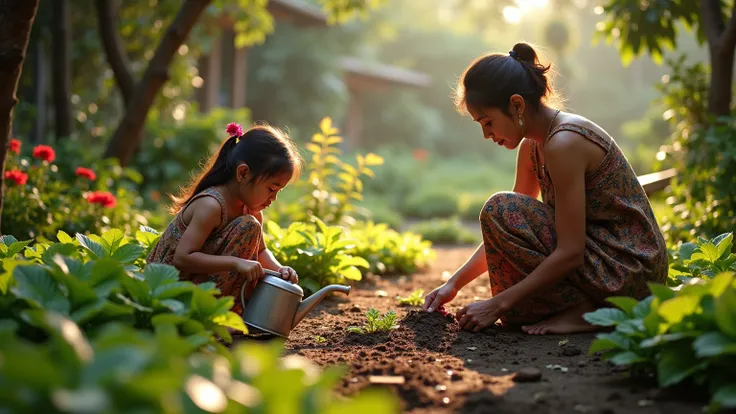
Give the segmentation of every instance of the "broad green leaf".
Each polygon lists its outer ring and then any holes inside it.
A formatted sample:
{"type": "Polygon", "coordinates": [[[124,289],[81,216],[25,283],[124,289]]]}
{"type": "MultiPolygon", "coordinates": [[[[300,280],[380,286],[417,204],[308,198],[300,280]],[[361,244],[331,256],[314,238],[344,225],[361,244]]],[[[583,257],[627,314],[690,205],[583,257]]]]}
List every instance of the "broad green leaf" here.
{"type": "Polygon", "coordinates": [[[147,306],[151,304],[152,299],[149,286],[145,281],[132,277],[126,276],[121,279],[121,284],[124,288],[125,292],[136,302],[147,306]]]}
{"type": "Polygon", "coordinates": [[[733,233],[728,233],[717,237],[714,241],[715,245],[716,243],[718,258],[725,258],[724,255],[731,252],[733,239],[733,233]]]}
{"type": "Polygon", "coordinates": [[[11,290],[19,297],[33,304],[37,307],[55,311],[67,315],[70,310],[70,304],[68,300],[60,289],[57,283],[47,272],[44,268],[39,265],[31,266],[19,266],[15,268],[13,275],[17,284],[11,290]]]}
{"type": "Polygon", "coordinates": [[[711,402],[717,403],[726,408],[736,408],[736,384],[730,384],[719,387],[712,396],[711,402]]]}
{"type": "Polygon", "coordinates": [[[631,320],[624,321],[619,324],[616,329],[617,331],[632,337],[637,337],[635,336],[643,337],[645,336],[646,328],[642,319],[629,319],[631,320]]]}
{"type": "Polygon", "coordinates": [[[125,240],[125,234],[121,230],[113,228],[104,233],[101,238],[101,243],[109,253],[109,254],[113,254],[121,245],[125,240]]]}
{"type": "Polygon", "coordinates": [[[160,303],[173,313],[178,314],[182,314],[186,313],[187,309],[184,303],[178,300],[172,299],[165,299],[160,301],[160,303]]]}
{"type": "Polygon", "coordinates": [[[694,341],[693,346],[698,357],[702,358],[719,356],[727,354],[736,354],[736,340],[728,337],[719,332],[709,332],[700,336],[694,341]]]}
{"type": "Polygon", "coordinates": [[[146,247],[153,245],[161,236],[155,233],[140,231],[136,231],[136,240],[146,247]]]}
{"type": "Polygon", "coordinates": [[[690,260],[693,253],[697,248],[698,247],[695,243],[689,242],[687,243],[683,243],[680,248],[679,251],[679,255],[682,260],[690,260]]]}
{"type": "Polygon", "coordinates": [[[112,258],[126,264],[132,263],[136,261],[142,254],[145,250],[145,247],[137,244],[129,243],[119,247],[118,249],[113,252],[112,258]]]}
{"type": "Polygon", "coordinates": [[[658,382],[660,387],[668,387],[679,383],[686,378],[707,366],[707,362],[699,362],[695,356],[693,351],[688,343],[678,343],[663,349],[662,348],[657,366],[658,382]]]}
{"type": "Polygon", "coordinates": [[[648,286],[652,294],[656,297],[660,299],[660,301],[665,301],[675,297],[676,293],[669,287],[665,285],[654,283],[649,283],[648,286]]]}
{"type": "Polygon", "coordinates": [[[15,242],[8,246],[7,256],[12,258],[13,257],[22,251],[26,246],[32,242],[32,240],[27,240],[25,241],[21,241],[15,242]]]}
{"type": "Polygon", "coordinates": [[[340,263],[340,267],[351,266],[357,266],[366,268],[370,268],[370,263],[362,257],[358,256],[348,256],[346,255],[341,257],[340,263]]]}
{"type": "Polygon", "coordinates": [[[685,333],[681,332],[671,333],[657,335],[651,338],[647,338],[640,343],[640,348],[649,348],[664,344],[678,341],[682,339],[690,336],[685,333]]]}
{"type": "Polygon", "coordinates": [[[1,241],[4,245],[9,246],[19,241],[13,236],[11,235],[3,235],[1,236],[0,237],[0,243],[1,241]]]}
{"type": "Polygon", "coordinates": [[[637,303],[637,304],[633,309],[633,316],[640,319],[644,318],[651,313],[652,309],[652,304],[655,299],[655,296],[648,296],[637,303]]]}
{"type": "Polygon", "coordinates": [[[723,272],[714,277],[711,282],[710,291],[715,298],[720,297],[729,287],[732,289],[736,288],[732,286],[734,282],[734,272],[723,272]]]}
{"type": "Polygon", "coordinates": [[[69,244],[74,244],[74,240],[70,235],[65,232],[61,230],[60,229],[57,233],[57,239],[60,243],[69,244]]]}
{"type": "Polygon", "coordinates": [[[352,266],[345,268],[340,271],[344,278],[351,280],[354,280],[358,281],[362,279],[362,274],[358,268],[353,266],[352,266]]]}
{"type": "Polygon", "coordinates": [[[188,320],[187,316],[183,315],[168,313],[156,315],[152,317],[152,322],[154,326],[170,324],[173,325],[177,325],[182,323],[188,320]]]}
{"type": "Polygon", "coordinates": [[[629,319],[628,315],[620,309],[610,308],[601,308],[593,312],[586,313],[582,316],[586,321],[594,325],[603,326],[614,326],[629,319]]]}
{"type": "Polygon", "coordinates": [[[77,252],[77,247],[73,244],[67,244],[57,243],[49,246],[41,255],[41,259],[43,263],[49,265],[53,263],[55,255],[68,256],[76,256],[77,252]]]}
{"type": "Polygon", "coordinates": [[[703,260],[712,263],[716,262],[720,256],[718,248],[712,243],[708,242],[703,244],[699,246],[698,251],[694,252],[690,259],[693,261],[703,260]]]}
{"type": "Polygon", "coordinates": [[[143,275],[151,290],[155,291],[158,287],[178,281],[179,277],[179,272],[175,267],[163,264],[155,263],[148,263],[144,270],[143,275]]]}
{"type": "Polygon", "coordinates": [[[646,362],[647,360],[646,358],[642,357],[631,351],[622,352],[617,354],[612,358],[610,360],[613,364],[618,365],[628,365],[640,362],[646,362]]]}
{"type": "Polygon", "coordinates": [[[13,280],[13,275],[14,271],[17,266],[24,266],[35,265],[30,261],[20,260],[8,259],[3,259],[1,263],[3,271],[0,274],[0,293],[5,294],[7,293],[10,287],[13,280]]]}
{"type": "Polygon", "coordinates": [[[633,308],[639,303],[636,299],[629,297],[620,296],[618,297],[610,297],[605,300],[615,305],[625,312],[628,316],[633,316],[633,308]]]}
{"type": "Polygon", "coordinates": [[[92,386],[103,383],[110,382],[116,382],[126,378],[134,378],[145,370],[146,366],[150,364],[153,357],[152,353],[146,351],[143,347],[126,346],[122,345],[109,348],[97,353],[96,357],[89,366],[85,369],[81,380],[82,384],[92,386]]]}
{"type": "Polygon", "coordinates": [[[82,325],[86,323],[94,317],[101,312],[107,303],[107,299],[99,299],[72,312],[70,317],[73,321],[79,325],[82,325]]]}
{"type": "Polygon", "coordinates": [[[593,354],[597,352],[614,349],[617,350],[627,350],[630,346],[630,341],[624,336],[618,333],[615,332],[611,333],[599,334],[592,344],[589,350],[589,354],[593,354]]]}
{"type": "Polygon", "coordinates": [[[191,292],[196,286],[189,282],[178,281],[159,286],[153,290],[153,296],[158,299],[167,299],[176,297],[187,292],[191,292]]]}
{"type": "Polygon", "coordinates": [[[105,297],[119,286],[120,282],[127,277],[121,264],[112,259],[102,259],[100,260],[96,260],[92,266],[89,282],[100,296],[105,297]]]}
{"type": "Polygon", "coordinates": [[[229,311],[226,314],[217,316],[212,321],[222,326],[238,330],[242,332],[247,334],[248,330],[243,320],[237,313],[229,311]]]}
{"type": "Polygon", "coordinates": [[[694,295],[681,295],[672,299],[662,302],[659,308],[659,314],[670,324],[676,324],[682,321],[685,317],[694,313],[699,305],[701,297],[694,295]]]}
{"type": "Polygon", "coordinates": [[[109,253],[102,245],[94,241],[88,237],[81,234],[77,234],[77,240],[79,241],[80,245],[87,249],[87,250],[91,255],[93,259],[108,257],[109,253]]]}
{"type": "MultiPolygon", "coordinates": [[[[65,369],[65,365],[60,364],[58,360],[54,358],[47,347],[25,343],[20,343],[14,335],[12,341],[3,341],[3,355],[13,355],[9,358],[3,358],[2,373],[5,381],[9,380],[21,385],[28,390],[37,390],[34,392],[44,392],[41,390],[49,390],[62,387],[67,384],[69,372],[65,369]]],[[[14,412],[13,408],[7,407],[6,412],[14,412]]]]}
{"type": "Polygon", "coordinates": [[[715,315],[717,324],[723,333],[736,340],[736,288],[730,287],[724,291],[716,301],[715,308],[715,315]]]}
{"type": "Polygon", "coordinates": [[[325,414],[360,413],[396,413],[401,411],[399,402],[397,397],[389,391],[382,389],[364,389],[356,396],[348,400],[336,400],[326,408],[325,414]]]}

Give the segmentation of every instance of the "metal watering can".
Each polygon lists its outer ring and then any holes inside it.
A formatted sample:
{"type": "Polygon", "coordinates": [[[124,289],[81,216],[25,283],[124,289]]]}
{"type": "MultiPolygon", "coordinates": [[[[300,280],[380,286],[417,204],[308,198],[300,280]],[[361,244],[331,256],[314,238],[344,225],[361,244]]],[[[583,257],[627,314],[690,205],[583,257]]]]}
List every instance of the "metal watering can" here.
{"type": "Polygon", "coordinates": [[[349,295],[351,287],[337,284],[329,285],[316,292],[307,299],[303,300],[303,289],[299,286],[282,279],[279,273],[264,268],[266,275],[258,281],[250,298],[246,300],[245,295],[246,283],[241,288],[241,299],[244,308],[242,317],[246,325],[253,330],[273,334],[287,339],[290,332],[309,312],[315,306],[324,299],[329,292],[336,291],[349,295]]]}

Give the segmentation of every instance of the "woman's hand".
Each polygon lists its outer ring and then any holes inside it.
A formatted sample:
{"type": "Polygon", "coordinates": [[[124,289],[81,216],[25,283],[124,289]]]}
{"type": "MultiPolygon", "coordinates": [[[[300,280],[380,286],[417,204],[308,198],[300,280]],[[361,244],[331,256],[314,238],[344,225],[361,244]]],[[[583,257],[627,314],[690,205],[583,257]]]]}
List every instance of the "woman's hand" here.
{"type": "Polygon", "coordinates": [[[478,332],[494,324],[503,314],[507,312],[507,308],[503,302],[499,301],[498,297],[486,300],[473,302],[459,310],[456,314],[457,319],[461,329],[474,332],[478,332]]]}
{"type": "Polygon", "coordinates": [[[278,271],[283,279],[295,284],[298,283],[298,276],[295,270],[292,268],[288,266],[281,266],[278,271]]]}
{"type": "Polygon", "coordinates": [[[263,277],[264,275],[264,271],[261,263],[257,261],[249,260],[238,258],[234,265],[234,270],[240,274],[246,277],[248,283],[254,282],[263,277]]]}
{"type": "Polygon", "coordinates": [[[425,298],[425,301],[422,308],[428,312],[433,312],[445,304],[453,300],[459,291],[453,284],[448,282],[430,292],[425,298]]]}

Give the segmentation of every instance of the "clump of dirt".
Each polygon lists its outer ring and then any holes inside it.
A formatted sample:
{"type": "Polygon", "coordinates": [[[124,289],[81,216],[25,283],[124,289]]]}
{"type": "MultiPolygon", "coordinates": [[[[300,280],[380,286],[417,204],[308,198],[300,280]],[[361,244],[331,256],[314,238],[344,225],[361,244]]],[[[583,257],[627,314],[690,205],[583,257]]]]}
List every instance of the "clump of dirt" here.
{"type": "Polygon", "coordinates": [[[380,344],[386,343],[389,339],[389,332],[377,332],[368,334],[364,334],[351,332],[344,337],[343,344],[352,346],[356,345],[365,346],[374,346],[380,344]]]}
{"type": "Polygon", "coordinates": [[[453,316],[448,314],[446,315],[436,312],[429,313],[421,310],[412,310],[400,322],[401,327],[414,333],[414,341],[417,347],[433,350],[444,350],[448,349],[456,337],[459,330],[459,325],[453,316]]]}

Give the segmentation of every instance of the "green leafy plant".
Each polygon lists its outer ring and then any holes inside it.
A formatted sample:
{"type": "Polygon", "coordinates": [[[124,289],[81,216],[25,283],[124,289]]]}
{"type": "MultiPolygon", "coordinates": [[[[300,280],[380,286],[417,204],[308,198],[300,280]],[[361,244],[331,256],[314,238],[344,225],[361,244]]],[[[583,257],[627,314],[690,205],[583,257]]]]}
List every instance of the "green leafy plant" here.
{"type": "Polygon", "coordinates": [[[736,254],[732,253],[733,245],[733,233],[724,233],[710,240],[700,238],[695,242],[682,243],[670,264],[668,284],[673,285],[678,285],[695,277],[711,278],[723,272],[730,271],[736,271],[736,254]]]}
{"type": "Polygon", "coordinates": [[[400,306],[420,306],[425,302],[423,297],[424,293],[424,289],[418,289],[414,291],[407,297],[401,297],[397,296],[397,300],[400,306]]]}
{"type": "Polygon", "coordinates": [[[311,159],[308,163],[308,179],[299,183],[300,187],[306,188],[304,205],[308,207],[310,215],[317,217],[330,224],[340,224],[351,212],[355,210],[354,201],[362,200],[363,184],[361,177],[365,176],[374,177],[374,173],[370,167],[383,164],[383,158],[375,154],[371,153],[356,156],[356,166],[350,165],[339,158],[341,151],[336,145],[344,141],[338,134],[339,130],[332,126],[331,118],[327,117],[320,122],[320,132],[314,134],[311,141],[304,146],[311,154],[311,159]]]}
{"type": "Polygon", "coordinates": [[[736,362],[736,280],[734,271],[723,271],[725,266],[729,268],[734,263],[722,258],[730,253],[732,234],[720,236],[717,241],[701,242],[699,247],[692,249],[687,260],[689,274],[697,277],[684,277],[678,274],[681,284],[674,289],[661,284],[650,284],[652,295],[641,301],[628,297],[613,297],[606,299],[619,308],[603,308],[584,315],[585,321],[598,326],[615,327],[615,331],[598,334],[590,349],[590,353],[603,352],[603,357],[618,365],[631,365],[634,373],[654,372],[660,387],[670,387],[687,380],[708,390],[711,396],[711,408],[725,407],[736,408],[736,375],[732,368],[736,362]]]}
{"type": "Polygon", "coordinates": [[[7,155],[4,203],[2,212],[3,232],[21,238],[52,238],[60,229],[69,233],[98,233],[114,227],[119,227],[129,232],[141,225],[148,225],[152,215],[140,209],[142,201],[136,190],[142,179],[140,174],[129,168],[122,169],[115,160],[106,160],[80,165],[74,156],[58,157],[53,147],[39,145],[35,147],[32,156],[24,156],[24,150],[17,154],[11,150],[7,155]],[[87,167],[85,172],[78,171],[77,167],[87,167]]]}
{"type": "Polygon", "coordinates": [[[417,234],[410,232],[401,233],[389,228],[387,224],[382,223],[378,224],[370,222],[358,222],[349,228],[347,232],[348,237],[356,241],[352,248],[348,250],[351,255],[361,257],[370,262],[370,271],[375,274],[412,273],[429,265],[436,255],[432,248],[431,242],[423,239],[417,234]]]}
{"type": "Polygon", "coordinates": [[[399,328],[396,322],[397,314],[392,310],[388,310],[382,317],[379,311],[374,308],[370,308],[366,313],[366,322],[361,326],[352,326],[348,327],[348,332],[354,333],[365,334],[388,331],[399,328]]]}
{"type": "Polygon", "coordinates": [[[218,337],[230,343],[231,337],[227,328],[248,332],[240,316],[230,311],[235,300],[230,296],[220,297],[214,283],[196,284],[179,280],[179,271],[172,266],[157,264],[145,264],[145,253],[158,236],[146,229],[139,231],[137,240],[128,238],[118,229],[113,229],[100,236],[86,236],[78,233],[75,239],[59,231],[59,243],[37,243],[32,247],[27,247],[28,242],[17,242],[10,236],[3,237],[0,252],[4,255],[0,277],[0,309],[10,314],[35,338],[39,328],[39,317],[51,311],[70,319],[92,333],[111,322],[119,322],[142,330],[154,330],[158,324],[165,322],[176,326],[183,337],[195,344],[215,343],[218,337]]]}
{"type": "Polygon", "coordinates": [[[362,280],[362,274],[358,267],[368,268],[369,264],[364,258],[352,255],[348,253],[356,241],[345,237],[343,230],[340,226],[328,226],[321,220],[315,217],[313,223],[296,222],[291,224],[285,229],[272,221],[266,221],[266,244],[279,262],[291,266],[300,276],[299,283],[308,293],[312,293],[324,286],[335,283],[341,283],[346,280],[362,280]]]}
{"type": "Polygon", "coordinates": [[[0,386],[0,399],[5,407],[13,412],[140,412],[176,414],[206,412],[276,412],[293,413],[310,412],[341,413],[399,412],[396,397],[384,390],[366,391],[348,400],[336,400],[333,396],[333,389],[345,371],[344,367],[331,367],[322,372],[315,364],[305,358],[295,355],[282,357],[282,342],[240,344],[220,354],[199,350],[198,345],[178,336],[175,324],[170,321],[158,324],[154,332],[141,331],[115,323],[107,324],[97,337],[89,339],[81,327],[68,318],[51,312],[39,316],[38,321],[50,338],[43,344],[32,343],[18,336],[15,331],[17,327],[12,321],[0,320],[0,386]]]}

